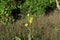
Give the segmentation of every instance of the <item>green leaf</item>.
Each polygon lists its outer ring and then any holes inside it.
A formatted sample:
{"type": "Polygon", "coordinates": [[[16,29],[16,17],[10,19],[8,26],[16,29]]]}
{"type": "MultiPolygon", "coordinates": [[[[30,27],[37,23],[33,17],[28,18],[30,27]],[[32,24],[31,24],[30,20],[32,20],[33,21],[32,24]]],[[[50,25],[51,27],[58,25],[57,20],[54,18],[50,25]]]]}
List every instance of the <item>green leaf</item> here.
{"type": "Polygon", "coordinates": [[[15,37],[15,40],[22,40],[18,37],[15,37]]]}
{"type": "Polygon", "coordinates": [[[31,40],[31,34],[29,32],[28,36],[28,40],[31,40]]]}

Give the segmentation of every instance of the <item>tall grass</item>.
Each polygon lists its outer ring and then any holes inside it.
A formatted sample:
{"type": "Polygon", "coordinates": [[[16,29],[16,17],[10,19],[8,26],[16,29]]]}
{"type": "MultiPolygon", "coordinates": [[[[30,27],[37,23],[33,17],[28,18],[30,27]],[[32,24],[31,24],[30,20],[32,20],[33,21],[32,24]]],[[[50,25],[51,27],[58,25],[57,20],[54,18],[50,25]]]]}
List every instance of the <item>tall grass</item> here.
{"type": "MultiPolygon", "coordinates": [[[[27,27],[31,27],[32,40],[60,40],[60,16],[58,15],[60,15],[58,11],[56,12],[52,15],[47,16],[41,15],[32,15],[34,19],[32,24],[30,24],[32,25],[27,27]]],[[[24,23],[25,23],[27,19],[20,19],[22,20],[18,20],[16,23],[12,24],[8,24],[7,26],[5,25],[0,24],[0,40],[14,40],[15,36],[19,37],[20,38],[22,39],[20,40],[28,40],[28,35],[29,31],[28,28],[24,27],[24,23]]]]}

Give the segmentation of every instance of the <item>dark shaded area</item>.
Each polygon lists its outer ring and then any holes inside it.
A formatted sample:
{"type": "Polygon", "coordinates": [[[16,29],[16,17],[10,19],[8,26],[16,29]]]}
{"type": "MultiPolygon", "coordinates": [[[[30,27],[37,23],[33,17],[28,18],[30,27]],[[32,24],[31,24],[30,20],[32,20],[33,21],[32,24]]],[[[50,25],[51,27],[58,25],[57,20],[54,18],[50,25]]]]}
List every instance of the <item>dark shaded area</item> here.
{"type": "Polygon", "coordinates": [[[21,5],[22,4],[27,0],[15,0],[17,1],[21,1],[21,5]]]}
{"type": "Polygon", "coordinates": [[[22,17],[18,15],[23,13],[21,12],[20,8],[15,8],[17,9],[13,9],[11,13],[11,17],[12,15],[15,20],[15,21],[19,18],[17,17],[22,17]]]}
{"type": "Polygon", "coordinates": [[[21,15],[20,17],[19,14],[23,14],[23,13],[20,8],[16,7],[18,6],[18,3],[21,3],[19,5],[24,3],[26,1],[24,0],[13,0],[14,5],[15,3],[16,8],[14,10],[13,8],[11,12],[11,16],[13,16],[13,20],[14,18],[16,22],[17,19],[21,19],[21,15]]]}
{"type": "Polygon", "coordinates": [[[22,4],[27,0],[12,0],[17,3],[20,2],[22,4]]]}
{"type": "Polygon", "coordinates": [[[55,10],[51,7],[47,6],[45,9],[45,15],[48,15],[54,11],[55,10]]]}
{"type": "Polygon", "coordinates": [[[45,15],[48,15],[53,12],[56,8],[56,3],[54,2],[49,5],[45,7],[45,15]]]}

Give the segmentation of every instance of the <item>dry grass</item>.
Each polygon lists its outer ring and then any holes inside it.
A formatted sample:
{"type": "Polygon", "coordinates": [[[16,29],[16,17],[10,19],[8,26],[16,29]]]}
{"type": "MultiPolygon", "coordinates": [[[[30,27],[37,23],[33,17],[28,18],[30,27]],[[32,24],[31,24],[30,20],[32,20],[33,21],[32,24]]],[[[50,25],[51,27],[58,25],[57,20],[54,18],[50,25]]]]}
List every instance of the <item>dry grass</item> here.
{"type": "MultiPolygon", "coordinates": [[[[33,15],[34,19],[33,23],[31,25],[28,26],[31,27],[31,32],[33,37],[34,37],[32,38],[33,40],[60,40],[60,12],[59,11],[56,11],[56,12],[55,11],[53,15],[45,16],[44,15],[39,15],[39,16],[33,15]]],[[[27,22],[27,19],[18,20],[16,23],[12,24],[9,25],[9,27],[6,27],[6,26],[0,25],[0,38],[1,40],[6,40],[7,39],[7,40],[12,40],[10,37],[14,37],[14,36],[17,36],[23,39],[22,40],[24,39],[24,40],[29,40],[27,39],[27,35],[29,31],[28,28],[24,27],[24,23],[26,23],[27,22]],[[5,32],[5,31],[7,31],[5,32]],[[3,34],[2,33],[3,32],[3,34]],[[6,35],[4,36],[4,35],[6,35]],[[4,38],[2,39],[2,38],[4,38]],[[7,37],[6,36],[7,36],[7,37]],[[5,39],[4,39],[5,38],[5,39]]]]}

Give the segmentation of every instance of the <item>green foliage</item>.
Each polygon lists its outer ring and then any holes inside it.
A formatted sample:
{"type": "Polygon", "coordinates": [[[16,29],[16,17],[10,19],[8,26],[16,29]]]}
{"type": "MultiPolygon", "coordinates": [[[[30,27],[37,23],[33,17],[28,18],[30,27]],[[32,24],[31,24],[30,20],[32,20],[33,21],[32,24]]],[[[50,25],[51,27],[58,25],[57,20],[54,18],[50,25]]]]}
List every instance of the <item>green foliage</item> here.
{"type": "Polygon", "coordinates": [[[8,23],[13,21],[13,19],[11,15],[12,8],[13,9],[17,8],[16,7],[13,2],[12,0],[0,0],[0,22],[4,24],[8,24],[8,23]]]}
{"type": "Polygon", "coordinates": [[[15,40],[22,40],[18,37],[15,37],[15,40]]]}
{"type": "Polygon", "coordinates": [[[31,33],[29,33],[28,36],[28,40],[31,40],[31,33]]]}
{"type": "MultiPolygon", "coordinates": [[[[17,7],[21,9],[25,14],[27,13],[36,14],[40,14],[44,13],[46,7],[50,5],[52,3],[56,1],[54,0],[26,0],[24,4],[20,4],[20,1],[17,2],[17,7]]],[[[11,15],[12,8],[13,9],[17,8],[16,7],[13,2],[12,0],[0,0],[0,19],[1,23],[5,24],[9,22],[13,21],[13,18],[10,17],[11,15]]],[[[54,5],[55,5],[55,4],[54,3],[54,5]]],[[[53,8],[54,8],[54,7],[53,6],[53,8]]]]}
{"type": "MultiPolygon", "coordinates": [[[[28,12],[32,14],[39,13],[39,14],[44,13],[46,7],[53,3],[54,2],[56,1],[54,0],[26,0],[26,1],[23,6],[22,4],[20,7],[25,13],[28,12]]],[[[54,3],[53,5],[55,5],[54,3]]]]}
{"type": "Polygon", "coordinates": [[[0,18],[1,20],[0,21],[5,24],[6,24],[7,21],[8,23],[8,19],[11,12],[11,8],[10,4],[11,0],[1,0],[0,3],[0,18]]]}

